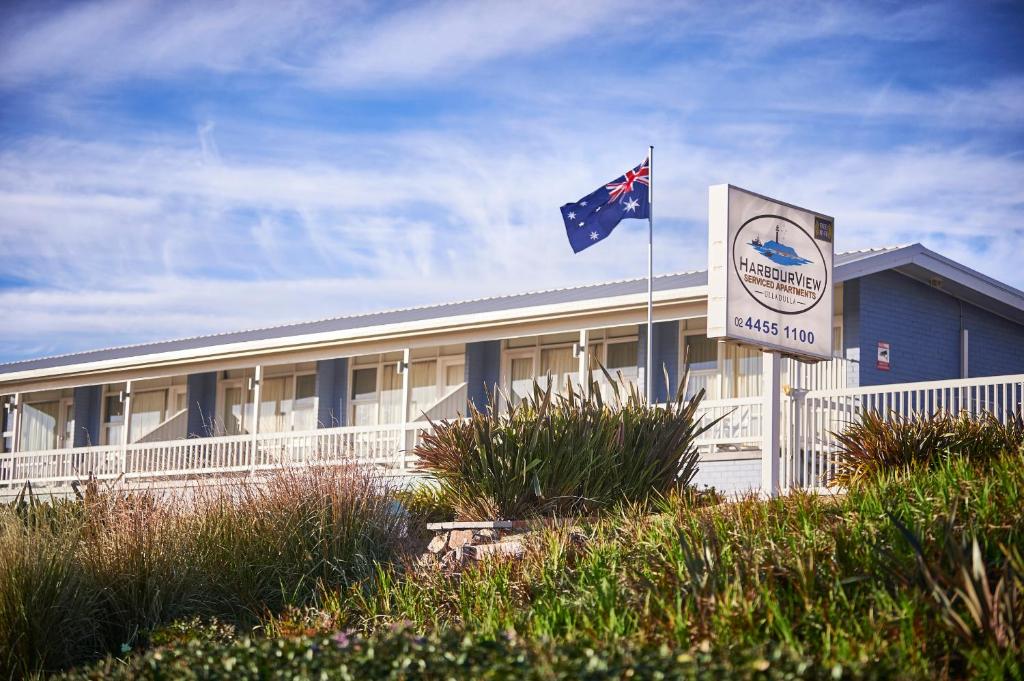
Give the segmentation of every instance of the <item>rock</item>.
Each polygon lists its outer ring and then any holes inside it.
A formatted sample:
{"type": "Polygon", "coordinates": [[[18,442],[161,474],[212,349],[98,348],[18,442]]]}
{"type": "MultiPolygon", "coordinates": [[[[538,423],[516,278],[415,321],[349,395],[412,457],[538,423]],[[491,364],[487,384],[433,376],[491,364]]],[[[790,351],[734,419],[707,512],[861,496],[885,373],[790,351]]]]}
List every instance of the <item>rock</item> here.
{"type": "Polygon", "coordinates": [[[447,532],[436,536],[430,541],[427,548],[430,553],[435,554],[441,553],[445,548],[448,542],[447,532]]]}
{"type": "Polygon", "coordinates": [[[449,533],[448,546],[452,549],[459,549],[468,543],[471,543],[473,538],[473,530],[454,530],[449,533]]]}
{"type": "Polygon", "coordinates": [[[485,544],[470,547],[466,547],[472,551],[467,551],[467,557],[477,560],[496,557],[513,558],[521,558],[525,555],[526,549],[524,545],[517,541],[504,541],[499,543],[485,544]]]}
{"type": "Polygon", "coordinates": [[[435,553],[427,552],[420,555],[416,560],[416,566],[420,568],[436,568],[438,561],[438,557],[435,553]]]}
{"type": "Polygon", "coordinates": [[[499,539],[500,536],[498,531],[494,529],[483,529],[476,531],[475,536],[476,539],[486,540],[491,541],[499,539]]]}

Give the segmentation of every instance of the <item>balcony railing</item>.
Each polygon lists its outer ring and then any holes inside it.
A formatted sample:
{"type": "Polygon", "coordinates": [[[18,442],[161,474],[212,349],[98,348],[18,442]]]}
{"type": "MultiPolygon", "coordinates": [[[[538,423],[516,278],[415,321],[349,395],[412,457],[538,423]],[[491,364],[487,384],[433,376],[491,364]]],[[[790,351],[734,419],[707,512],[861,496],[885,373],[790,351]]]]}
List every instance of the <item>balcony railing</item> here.
{"type": "MultiPolygon", "coordinates": [[[[430,428],[429,423],[420,421],[404,424],[331,428],[300,432],[286,432],[185,439],[157,442],[136,443],[125,446],[112,445],[0,454],[0,485],[57,484],[94,477],[99,480],[213,476],[236,474],[312,464],[354,464],[367,466],[389,475],[409,475],[415,472],[416,457],[412,453],[422,434],[430,428]]],[[[706,419],[723,418],[697,442],[703,451],[757,447],[759,442],[762,404],[759,397],[732,400],[704,401],[700,413],[706,419]]]]}

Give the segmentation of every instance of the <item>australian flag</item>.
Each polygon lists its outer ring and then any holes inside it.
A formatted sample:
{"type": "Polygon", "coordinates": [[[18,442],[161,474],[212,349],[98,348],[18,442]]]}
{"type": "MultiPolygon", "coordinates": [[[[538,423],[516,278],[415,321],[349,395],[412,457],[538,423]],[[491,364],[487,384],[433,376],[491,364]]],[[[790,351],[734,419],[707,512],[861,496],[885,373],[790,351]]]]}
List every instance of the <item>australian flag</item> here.
{"type": "Polygon", "coordinates": [[[649,197],[650,171],[649,158],[639,165],[615,180],[577,201],[563,205],[561,211],[570,245],[576,253],[606,238],[623,218],[648,218],[650,214],[649,197]]]}

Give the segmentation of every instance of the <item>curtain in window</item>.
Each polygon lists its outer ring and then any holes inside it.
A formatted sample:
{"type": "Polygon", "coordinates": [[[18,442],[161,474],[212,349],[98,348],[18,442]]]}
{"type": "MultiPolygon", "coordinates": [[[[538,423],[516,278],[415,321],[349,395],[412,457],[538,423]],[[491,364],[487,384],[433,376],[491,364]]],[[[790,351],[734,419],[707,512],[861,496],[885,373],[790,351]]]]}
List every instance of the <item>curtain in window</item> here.
{"type": "Polygon", "coordinates": [[[550,373],[550,380],[554,382],[554,392],[565,393],[567,380],[572,380],[574,385],[578,385],[578,371],[579,367],[578,360],[574,358],[570,347],[562,348],[547,348],[541,350],[541,356],[540,377],[547,377],[550,373]]]}
{"type": "Polygon", "coordinates": [[[735,392],[731,397],[752,397],[759,396],[762,391],[762,353],[757,349],[734,345],[732,349],[735,363],[735,392]]]}
{"type": "Polygon", "coordinates": [[[132,395],[131,414],[131,425],[130,436],[133,442],[148,434],[161,424],[164,419],[166,395],[166,391],[161,390],[157,391],[140,392],[132,395]]]}
{"type": "Polygon", "coordinates": [[[260,411],[259,431],[267,433],[272,432],[281,432],[289,429],[289,418],[291,405],[287,395],[286,382],[287,378],[266,378],[261,380],[260,411]]]}
{"type": "Polygon", "coordinates": [[[410,368],[410,388],[411,394],[410,419],[414,420],[420,417],[421,413],[434,405],[440,396],[437,384],[437,361],[426,361],[413,363],[410,368]]]}
{"type": "Polygon", "coordinates": [[[517,403],[525,397],[531,392],[534,379],[533,364],[533,357],[512,358],[510,370],[511,376],[510,396],[514,404],[517,403]]]}
{"type": "Polygon", "coordinates": [[[296,390],[293,415],[293,429],[297,431],[314,430],[317,425],[317,416],[315,408],[316,375],[304,375],[296,377],[296,390]]]}
{"type": "Polygon", "coordinates": [[[696,394],[699,390],[704,389],[706,399],[719,399],[719,370],[717,358],[718,349],[717,341],[701,336],[686,336],[687,357],[690,371],[686,393],[688,397],[696,394]]]}
{"type": "Polygon", "coordinates": [[[56,448],[59,407],[59,401],[28,404],[24,404],[22,419],[21,451],[35,451],[52,449],[56,448]]]}
{"type": "Polygon", "coordinates": [[[222,430],[224,435],[236,435],[243,434],[243,392],[241,388],[237,387],[227,387],[224,392],[225,397],[224,402],[221,408],[221,423],[219,424],[218,431],[222,430]]]}
{"type": "Polygon", "coordinates": [[[380,424],[392,424],[397,423],[401,420],[402,398],[402,374],[397,371],[395,362],[385,362],[382,367],[382,390],[380,398],[380,424]]]}

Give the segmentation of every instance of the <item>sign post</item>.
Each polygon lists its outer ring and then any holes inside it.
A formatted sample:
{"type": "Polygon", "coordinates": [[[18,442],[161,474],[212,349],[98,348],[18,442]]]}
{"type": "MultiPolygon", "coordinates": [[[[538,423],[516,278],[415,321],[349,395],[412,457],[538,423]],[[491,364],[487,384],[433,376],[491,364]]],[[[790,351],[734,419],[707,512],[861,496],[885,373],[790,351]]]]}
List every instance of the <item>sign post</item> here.
{"type": "Polygon", "coordinates": [[[709,188],[709,217],[708,338],[725,338],[763,349],[762,490],[773,496],[780,492],[780,415],[781,403],[780,366],[783,355],[809,361],[830,360],[832,353],[834,218],[729,185],[716,185],[709,188]]]}

